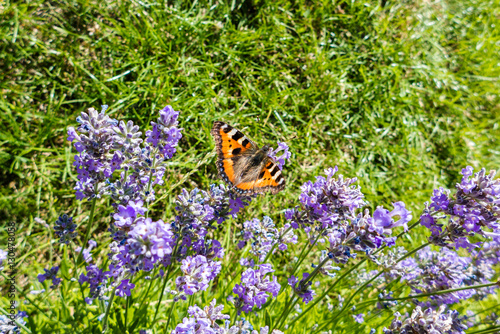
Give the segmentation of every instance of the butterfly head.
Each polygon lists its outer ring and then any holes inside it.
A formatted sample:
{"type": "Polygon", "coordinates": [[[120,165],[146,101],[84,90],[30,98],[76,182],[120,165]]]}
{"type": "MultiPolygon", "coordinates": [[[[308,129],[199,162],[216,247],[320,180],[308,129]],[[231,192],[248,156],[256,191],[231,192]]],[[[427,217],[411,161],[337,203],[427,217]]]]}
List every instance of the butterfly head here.
{"type": "Polygon", "coordinates": [[[268,153],[270,151],[271,147],[270,145],[266,144],[260,149],[265,153],[268,153]]]}

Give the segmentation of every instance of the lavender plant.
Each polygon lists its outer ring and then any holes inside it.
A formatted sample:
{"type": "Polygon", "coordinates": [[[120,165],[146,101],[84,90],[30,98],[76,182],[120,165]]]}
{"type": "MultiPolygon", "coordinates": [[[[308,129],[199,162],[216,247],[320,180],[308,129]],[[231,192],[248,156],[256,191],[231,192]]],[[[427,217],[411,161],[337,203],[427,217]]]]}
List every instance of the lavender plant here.
{"type": "Polygon", "coordinates": [[[479,172],[475,173],[470,165],[460,171],[463,176],[461,182],[456,184],[456,191],[453,197],[450,191],[442,188],[435,189],[430,204],[426,203],[426,207],[421,218],[421,223],[431,231],[430,242],[439,246],[473,249],[481,243],[474,243],[469,239],[477,233],[484,238],[500,238],[500,179],[494,179],[496,172],[492,170],[488,175],[483,167],[479,172]],[[440,222],[447,218],[446,226],[440,222]]]}
{"type": "MultiPolygon", "coordinates": [[[[74,160],[77,175],[75,198],[91,209],[86,222],[64,213],[53,223],[53,230],[65,255],[38,276],[40,285],[51,280],[50,289],[31,289],[31,295],[58,295],[63,301],[67,318],[90,314],[96,315],[87,324],[102,331],[127,332],[274,334],[302,332],[329,333],[338,328],[349,328],[355,332],[384,333],[463,333],[471,324],[455,310],[462,303],[485,299],[497,293],[500,250],[499,216],[500,180],[482,170],[474,175],[471,166],[462,170],[463,177],[454,194],[441,188],[435,190],[430,203],[425,205],[418,221],[411,224],[414,215],[402,201],[395,201],[390,209],[368,203],[356,179],[337,175],[338,167],[325,169],[324,174],[302,185],[296,201],[287,209],[268,212],[269,216],[253,217],[246,207],[260,204],[257,196],[240,196],[228,185],[213,183],[207,188],[184,188],[171,197],[176,209],[160,211],[153,205],[169,171],[167,161],[175,158],[183,128],[179,127],[180,113],[169,106],[163,108],[147,130],[129,121],[117,121],[107,116],[107,106],[99,112],[92,108],[78,116],[79,127],[68,129],[68,137],[77,151],[74,160]],[[409,240],[420,224],[431,232],[427,243],[408,248],[409,240]],[[384,312],[395,319],[388,323],[373,320],[384,312]],[[304,319],[315,313],[316,324],[307,328],[304,319]]],[[[277,149],[270,149],[269,154],[282,169],[292,156],[287,143],[279,142],[277,149]]],[[[4,265],[6,255],[0,249],[0,265],[4,265]]]]}

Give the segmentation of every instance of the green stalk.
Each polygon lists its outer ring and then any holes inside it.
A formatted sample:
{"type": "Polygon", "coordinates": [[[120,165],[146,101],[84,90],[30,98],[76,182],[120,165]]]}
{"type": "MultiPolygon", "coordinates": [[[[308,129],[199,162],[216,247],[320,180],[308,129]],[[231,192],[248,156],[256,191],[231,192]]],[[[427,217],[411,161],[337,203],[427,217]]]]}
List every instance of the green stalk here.
{"type": "Polygon", "coordinates": [[[131,297],[132,296],[127,296],[126,300],[125,317],[124,325],[125,331],[128,331],[128,315],[129,305],[131,297]]]}
{"type": "Polygon", "coordinates": [[[103,333],[107,332],[108,326],[108,318],[113,301],[115,294],[116,288],[117,290],[118,285],[116,285],[113,289],[110,298],[103,321],[103,329],[102,333],[103,333]]]}
{"type": "Polygon", "coordinates": [[[275,328],[279,328],[278,326],[281,322],[281,320],[286,312],[287,312],[288,308],[291,303],[294,296],[293,289],[292,292],[291,296],[288,297],[283,311],[278,319],[276,323],[276,326],[273,326],[271,329],[271,333],[274,329],[275,328]]]}
{"type": "MultiPolygon", "coordinates": [[[[306,254],[305,253],[303,257],[302,254],[307,247],[305,247],[304,248],[300,256],[299,260],[293,270],[291,274],[291,276],[295,274],[296,271],[299,267],[305,258],[310,252],[317,242],[322,235],[323,231],[322,229],[318,234],[318,235],[314,242],[310,246],[306,254]]],[[[305,245],[307,246],[307,244],[305,245]]]]}
{"type": "Polygon", "coordinates": [[[382,271],[376,275],[366,282],[355,291],[348,299],[344,304],[344,305],[340,311],[332,318],[327,322],[319,329],[316,331],[319,331],[323,329],[326,325],[330,323],[336,319],[347,309],[350,304],[350,303],[355,296],[369,284],[375,280],[377,278],[384,272],[382,271]]]}
{"type": "Polygon", "coordinates": [[[330,258],[327,255],[313,271],[309,277],[305,280],[304,284],[306,284],[308,282],[313,280],[318,273],[321,268],[330,258]]]}
{"type": "Polygon", "coordinates": [[[294,295],[294,298],[291,303],[290,307],[283,313],[285,314],[283,317],[282,321],[276,327],[277,329],[281,329],[285,323],[285,322],[287,318],[298,302],[299,301],[299,297],[296,297],[296,299],[294,295]]]}
{"type": "MultiPolygon", "coordinates": [[[[233,281],[238,277],[240,277],[241,274],[243,270],[243,269],[244,268],[240,269],[238,273],[231,279],[227,285],[229,287],[231,286],[233,281]]],[[[224,292],[224,294],[222,300],[226,300],[228,296],[227,289],[224,292]]],[[[233,293],[232,292],[232,290],[229,290],[229,294],[233,293]]]]}
{"type": "Polygon", "coordinates": [[[239,310],[240,309],[235,307],[234,309],[234,313],[232,315],[230,319],[234,320],[235,321],[235,325],[236,324],[238,312],[239,310]]]}
{"type": "Polygon", "coordinates": [[[321,296],[315,299],[309,307],[290,323],[290,327],[297,321],[303,317],[306,314],[330,292],[340,281],[357,268],[365,262],[367,261],[367,258],[364,258],[364,259],[360,261],[355,265],[352,267],[336,280],[321,296]]]}
{"type": "MultiPolygon", "coordinates": [[[[90,237],[92,226],[94,219],[94,214],[96,203],[97,198],[95,195],[92,201],[91,208],[88,226],[86,235],[84,241],[84,243],[82,244],[80,252],[78,256],[78,262],[83,259],[82,257],[83,251],[87,244],[90,237]]],[[[85,262],[84,260],[83,263],[85,262]]]]}
{"type": "MultiPolygon", "coordinates": [[[[372,282],[382,274],[383,274],[383,271],[380,271],[379,273],[366,282],[353,293],[344,304],[343,308],[332,318],[317,330],[317,332],[318,332],[323,329],[323,328],[334,320],[338,318],[350,305],[350,303],[355,296],[369,284],[372,282]]],[[[410,256],[419,250],[429,245],[430,243],[428,242],[414,249],[403,256],[395,262],[399,262],[410,256]]]]}
{"type": "MultiPolygon", "coordinates": [[[[77,277],[78,275],[78,271],[77,258],[73,256],[72,255],[73,264],[75,269],[74,270],[74,271],[77,277]]],[[[78,279],[78,277],[75,278],[77,278],[76,282],[78,283],[79,287],[82,297],[82,301],[85,301],[85,296],[83,288],[78,279]]],[[[72,242],[71,241],[68,248],[68,252],[72,254],[73,252],[72,242]]],[[[70,256],[69,253],[68,256],[70,256]]]]}
{"type": "MultiPolygon", "coordinates": [[[[312,281],[318,273],[321,268],[329,259],[329,257],[325,257],[321,263],[316,267],[309,277],[305,280],[303,284],[307,284],[307,282],[312,281]]],[[[296,298],[292,303],[292,304],[287,310],[286,306],[284,313],[283,311],[282,315],[278,321],[282,318],[283,318],[282,324],[283,323],[284,323],[289,314],[293,308],[297,303],[299,299],[300,298],[296,298]]],[[[280,329],[282,325],[278,322],[276,328],[280,329]]]]}
{"type": "Polygon", "coordinates": [[[425,297],[444,294],[459,291],[473,289],[478,289],[491,286],[498,285],[498,283],[494,282],[493,283],[489,283],[469,286],[458,288],[443,290],[433,292],[407,296],[408,297],[403,297],[384,299],[378,299],[376,300],[383,301],[404,300],[412,299],[416,298],[425,297]]]}
{"type": "MultiPolygon", "coordinates": [[[[153,172],[153,168],[150,169],[150,174],[148,184],[148,193],[152,192],[151,191],[152,176],[153,172]]],[[[148,218],[149,214],[149,203],[147,200],[146,204],[147,210],[145,216],[145,218],[148,218]]],[[[156,154],[154,154],[153,158],[153,162],[151,166],[153,167],[155,163],[156,158],[156,154]]]]}
{"type": "MultiPolygon", "coordinates": [[[[306,314],[330,292],[339,282],[354,270],[368,260],[365,258],[352,267],[335,281],[322,295],[314,300],[310,306],[290,323],[290,327],[291,326],[300,319],[306,314]]],[[[407,231],[402,232],[396,236],[396,239],[400,238],[403,235],[411,230],[418,225],[420,221],[416,222],[409,227],[407,231]]],[[[376,254],[387,246],[383,245],[372,254],[376,254]]],[[[421,248],[419,248],[407,254],[408,256],[412,254],[421,248]]],[[[399,260],[399,261],[405,258],[405,257],[399,260]]],[[[428,242],[425,246],[429,244],[428,242]]]]}
{"type": "Polygon", "coordinates": [[[148,296],[148,294],[152,286],[152,284],[154,280],[155,279],[151,278],[149,285],[145,293],[145,295],[144,293],[142,297],[141,295],[141,302],[137,310],[140,310],[141,309],[143,305],[145,300],[145,296],[148,296]]]}
{"type": "MultiPolygon", "coordinates": [[[[271,250],[268,253],[265,258],[262,262],[262,263],[266,263],[266,262],[272,254],[274,251],[278,243],[277,241],[273,246],[271,250]]],[[[284,235],[285,235],[293,228],[291,227],[287,229],[283,234],[284,235]]]]}
{"type": "Polygon", "coordinates": [[[467,333],[469,334],[481,334],[498,333],[500,330],[500,326],[494,326],[496,327],[491,327],[486,329],[474,331],[472,332],[467,333]]]}
{"type": "Polygon", "coordinates": [[[171,307],[170,308],[170,309],[168,317],[167,322],[165,329],[165,334],[166,334],[170,333],[168,332],[168,328],[171,318],[171,317],[175,303],[173,300],[171,307]]]}
{"type": "Polygon", "coordinates": [[[174,260],[174,254],[176,254],[177,248],[178,247],[179,239],[178,239],[174,248],[174,251],[172,252],[171,261],[166,274],[164,283],[161,292],[159,300],[156,308],[154,317],[152,323],[153,324],[155,323],[163,297],[166,286],[167,285],[170,273],[173,266],[174,260]]]}

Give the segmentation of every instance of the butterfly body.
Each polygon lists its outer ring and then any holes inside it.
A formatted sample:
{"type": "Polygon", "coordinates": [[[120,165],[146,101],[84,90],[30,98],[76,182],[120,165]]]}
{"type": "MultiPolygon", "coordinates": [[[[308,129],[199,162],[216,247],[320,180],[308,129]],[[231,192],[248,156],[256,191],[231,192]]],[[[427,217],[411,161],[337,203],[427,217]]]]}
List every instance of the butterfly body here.
{"type": "Polygon", "coordinates": [[[251,194],[264,192],[268,190],[274,194],[283,189],[285,185],[285,181],[277,164],[268,154],[270,150],[269,146],[265,145],[261,148],[256,144],[245,136],[242,132],[223,122],[218,121],[214,123],[211,133],[216,142],[217,154],[217,168],[219,176],[224,180],[232,185],[235,191],[241,194],[251,194]]]}

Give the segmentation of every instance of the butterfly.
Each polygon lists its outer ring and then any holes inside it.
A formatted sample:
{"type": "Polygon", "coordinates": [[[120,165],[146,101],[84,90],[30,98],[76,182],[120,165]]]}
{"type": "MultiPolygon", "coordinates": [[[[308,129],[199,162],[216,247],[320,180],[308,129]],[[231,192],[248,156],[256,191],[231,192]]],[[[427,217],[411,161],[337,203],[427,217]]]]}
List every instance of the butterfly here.
{"type": "Polygon", "coordinates": [[[219,177],[231,185],[237,193],[247,195],[249,194],[262,193],[269,190],[274,194],[284,189],[285,185],[285,180],[278,165],[275,160],[267,155],[270,149],[270,145],[265,145],[261,148],[255,143],[246,137],[242,132],[226,123],[220,121],[216,121],[213,126],[211,132],[216,144],[217,156],[217,169],[219,177]]]}

